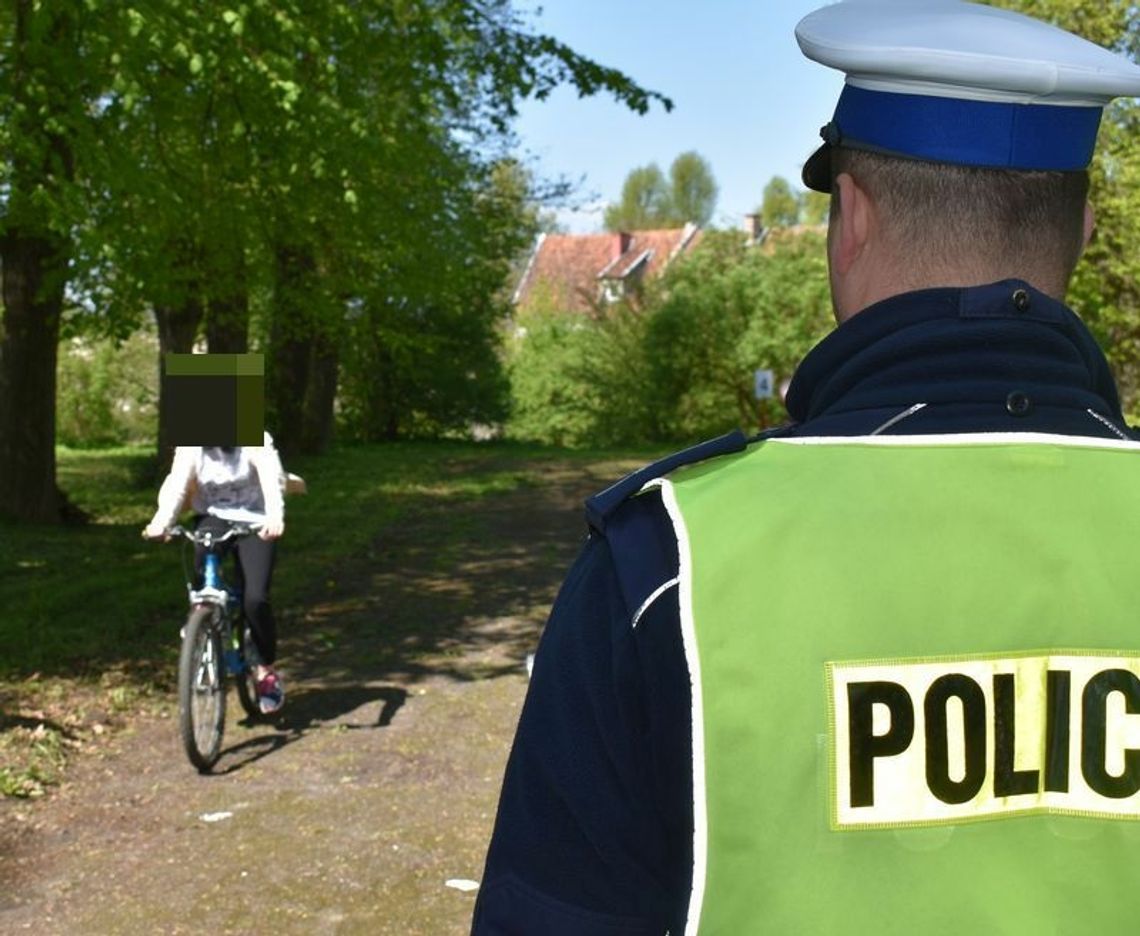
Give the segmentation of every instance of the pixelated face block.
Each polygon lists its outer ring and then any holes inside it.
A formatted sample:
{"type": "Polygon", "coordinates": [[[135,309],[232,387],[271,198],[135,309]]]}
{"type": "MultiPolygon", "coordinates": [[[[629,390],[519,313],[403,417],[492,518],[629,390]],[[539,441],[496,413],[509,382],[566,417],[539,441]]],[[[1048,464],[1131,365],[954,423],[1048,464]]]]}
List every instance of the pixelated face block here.
{"type": "Polygon", "coordinates": [[[172,443],[177,445],[228,446],[263,445],[265,399],[263,354],[242,354],[166,354],[163,361],[162,388],[172,443]]]}

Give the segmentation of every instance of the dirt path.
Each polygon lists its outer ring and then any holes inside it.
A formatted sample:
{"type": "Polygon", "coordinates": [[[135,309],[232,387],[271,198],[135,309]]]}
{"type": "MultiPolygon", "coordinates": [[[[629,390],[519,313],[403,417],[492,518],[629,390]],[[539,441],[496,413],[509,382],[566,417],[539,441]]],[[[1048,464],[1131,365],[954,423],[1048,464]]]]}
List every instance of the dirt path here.
{"type": "MultiPolygon", "coordinates": [[[[479,880],[499,783],[526,684],[524,661],[537,639],[554,593],[582,538],[581,498],[631,466],[612,463],[521,466],[535,481],[508,494],[465,503],[433,503],[385,534],[305,607],[280,613],[286,642],[281,661],[288,691],[287,706],[273,723],[241,724],[236,698],[231,693],[225,752],[213,776],[197,776],[180,750],[172,705],[136,718],[96,755],[80,756],[61,788],[43,802],[0,800],[0,933],[310,933],[459,934],[467,931],[475,895],[447,885],[449,879],[479,880]]],[[[290,567],[285,553],[279,574],[303,575],[305,570],[290,567]]]]}

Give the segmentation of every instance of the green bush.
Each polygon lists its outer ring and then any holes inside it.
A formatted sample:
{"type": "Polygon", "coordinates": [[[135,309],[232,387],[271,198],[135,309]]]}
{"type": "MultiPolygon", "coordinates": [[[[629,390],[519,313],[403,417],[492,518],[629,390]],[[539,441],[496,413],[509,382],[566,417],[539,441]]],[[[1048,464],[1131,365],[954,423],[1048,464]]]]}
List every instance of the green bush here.
{"type": "Polygon", "coordinates": [[[521,319],[512,342],[508,369],[512,407],[506,433],[514,438],[570,447],[649,444],[661,438],[651,374],[643,351],[647,322],[645,315],[621,303],[600,316],[550,312],[535,313],[521,319]]]}
{"type": "Polygon", "coordinates": [[[659,297],[650,315],[645,352],[654,373],[653,384],[661,399],[671,401],[662,429],[670,438],[684,440],[706,438],[738,427],[750,431],[785,422],[786,413],[779,399],[760,401],[754,397],[754,374],[759,368],[774,371],[776,385],[790,379],[804,354],[833,328],[823,234],[810,228],[773,233],[763,246],[748,246],[736,232],[711,232],[691,255],[671,267],[660,286],[659,297]]]}
{"type": "Polygon", "coordinates": [[[651,285],[638,307],[622,304],[599,308],[591,316],[548,308],[521,316],[507,355],[513,405],[507,433],[516,438],[569,446],[692,442],[737,428],[754,430],[783,422],[787,416],[780,401],[754,399],[754,372],[760,368],[774,371],[777,383],[790,378],[803,355],[833,327],[823,233],[809,229],[775,234],[764,247],[747,246],[739,232],[708,232],[693,253],[673,263],[663,278],[651,285]]]}
{"type": "Polygon", "coordinates": [[[346,440],[367,441],[468,436],[475,426],[499,423],[506,414],[507,384],[498,350],[496,320],[502,315],[502,308],[489,299],[480,309],[460,304],[429,309],[387,308],[383,302],[365,306],[349,326],[349,335],[342,356],[337,406],[339,437],[346,440]]]}
{"type": "Polygon", "coordinates": [[[590,349],[595,339],[588,324],[569,317],[535,316],[519,327],[508,371],[512,406],[507,431],[510,436],[553,445],[570,445],[581,442],[588,434],[591,420],[590,413],[598,406],[598,396],[587,375],[590,349]]]}
{"type": "Polygon", "coordinates": [[[68,338],[61,342],[59,349],[57,396],[57,442],[72,448],[96,448],[153,443],[157,430],[158,368],[158,346],[153,334],[142,330],[118,345],[112,339],[68,338]]]}

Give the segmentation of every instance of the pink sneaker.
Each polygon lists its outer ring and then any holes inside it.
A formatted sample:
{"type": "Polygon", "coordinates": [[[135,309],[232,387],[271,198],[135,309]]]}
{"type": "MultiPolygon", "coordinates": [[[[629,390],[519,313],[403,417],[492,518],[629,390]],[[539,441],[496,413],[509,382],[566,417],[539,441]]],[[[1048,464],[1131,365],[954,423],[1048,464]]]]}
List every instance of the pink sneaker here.
{"type": "Polygon", "coordinates": [[[282,681],[275,671],[270,670],[267,675],[257,682],[256,687],[259,708],[262,714],[273,714],[281,708],[284,702],[284,691],[282,681]]]}

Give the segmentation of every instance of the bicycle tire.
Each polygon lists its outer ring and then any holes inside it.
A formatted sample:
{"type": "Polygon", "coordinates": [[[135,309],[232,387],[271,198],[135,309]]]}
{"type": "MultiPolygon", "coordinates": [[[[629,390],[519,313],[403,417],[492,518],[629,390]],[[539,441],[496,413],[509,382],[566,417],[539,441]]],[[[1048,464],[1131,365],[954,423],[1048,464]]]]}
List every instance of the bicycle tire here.
{"type": "Polygon", "coordinates": [[[180,733],[188,759],[202,773],[209,772],[220,755],[225,719],[225,673],[222,641],[217,619],[220,610],[216,607],[203,605],[192,609],[185,624],[180,652],[178,685],[180,733]]]}
{"type": "Polygon", "coordinates": [[[252,719],[257,719],[261,714],[259,706],[254,668],[250,661],[248,649],[252,640],[248,626],[244,619],[240,619],[234,624],[238,639],[239,656],[242,662],[243,671],[235,674],[239,701],[243,710],[252,719]]]}

